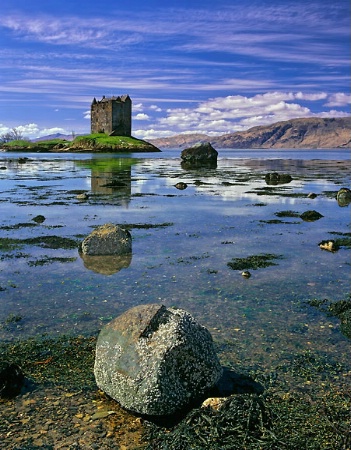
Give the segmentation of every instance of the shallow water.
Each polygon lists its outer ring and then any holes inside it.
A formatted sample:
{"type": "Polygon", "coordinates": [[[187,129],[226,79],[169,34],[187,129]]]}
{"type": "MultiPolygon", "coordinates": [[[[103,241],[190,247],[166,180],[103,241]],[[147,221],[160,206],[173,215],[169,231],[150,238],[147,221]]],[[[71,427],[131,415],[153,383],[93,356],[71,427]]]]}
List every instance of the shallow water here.
{"type": "Polygon", "coordinates": [[[174,150],[155,154],[109,155],[75,154],[0,154],[0,238],[23,239],[44,236],[56,236],[77,240],[75,248],[54,248],[18,242],[17,247],[8,246],[3,239],[0,248],[0,338],[8,341],[44,334],[50,335],[92,333],[128,308],[140,304],[157,302],[186,309],[210,330],[229,362],[239,361],[266,366],[286,360],[296,351],[315,350],[342,362],[349,362],[350,341],[341,333],[338,320],[327,316],[306,303],[313,299],[343,300],[350,293],[350,248],[343,246],[335,253],[321,250],[318,242],[350,234],[350,205],[341,207],[336,200],[336,193],[342,187],[350,187],[351,168],[349,150],[314,151],[220,151],[217,169],[183,170],[180,163],[180,151],[174,150]],[[83,261],[78,252],[78,243],[96,227],[109,222],[129,227],[133,239],[133,254],[127,261],[111,261],[109,268],[83,261]],[[244,258],[261,254],[276,255],[271,266],[250,271],[252,276],[246,280],[241,274],[242,270],[233,270],[227,265],[234,258],[244,258]],[[291,183],[267,185],[265,175],[269,172],[291,174],[291,183]],[[317,210],[324,217],[312,223],[298,217],[307,210],[317,210]],[[85,202],[77,199],[78,192],[87,192],[90,196],[85,202]],[[187,189],[179,190],[174,185],[180,181],[187,183],[187,189]],[[38,214],[45,217],[43,224],[32,221],[38,214]],[[288,210],[293,216],[276,216],[288,210]],[[306,197],[311,191],[318,195],[313,199],[306,197]],[[22,156],[30,159],[19,163],[22,156]]]}

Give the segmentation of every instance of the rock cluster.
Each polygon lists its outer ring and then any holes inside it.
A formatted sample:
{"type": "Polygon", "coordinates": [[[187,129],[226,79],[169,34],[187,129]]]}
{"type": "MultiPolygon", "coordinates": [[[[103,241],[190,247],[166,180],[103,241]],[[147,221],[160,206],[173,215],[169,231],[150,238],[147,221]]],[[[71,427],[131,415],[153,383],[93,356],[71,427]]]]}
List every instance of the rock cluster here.
{"type": "Polygon", "coordinates": [[[186,406],[193,400],[199,398],[217,383],[222,373],[222,369],[214,349],[212,338],[208,330],[202,326],[187,312],[180,309],[168,308],[160,304],[139,305],[129,310],[105,326],[101,331],[98,338],[94,371],[97,385],[126,409],[141,414],[156,416],[170,415],[186,406]]]}

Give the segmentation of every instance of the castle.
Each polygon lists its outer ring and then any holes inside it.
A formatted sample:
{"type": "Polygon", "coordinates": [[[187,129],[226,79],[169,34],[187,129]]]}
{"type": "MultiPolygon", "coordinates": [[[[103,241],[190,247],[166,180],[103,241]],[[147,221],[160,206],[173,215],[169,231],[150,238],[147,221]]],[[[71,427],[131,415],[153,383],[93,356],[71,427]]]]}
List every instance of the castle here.
{"type": "Polygon", "coordinates": [[[124,95],[120,96],[107,98],[105,96],[99,101],[94,98],[91,105],[91,133],[104,133],[113,136],[131,136],[131,125],[132,121],[131,117],[132,107],[132,102],[129,95],[124,95]]]}

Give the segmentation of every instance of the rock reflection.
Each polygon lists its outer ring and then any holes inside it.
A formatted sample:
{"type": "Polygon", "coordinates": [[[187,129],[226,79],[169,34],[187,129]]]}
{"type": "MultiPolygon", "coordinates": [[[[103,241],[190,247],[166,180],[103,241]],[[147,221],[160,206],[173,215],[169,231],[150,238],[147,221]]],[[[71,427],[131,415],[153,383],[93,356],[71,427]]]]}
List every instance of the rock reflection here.
{"type": "Polygon", "coordinates": [[[132,259],[132,253],[125,255],[121,256],[115,255],[101,255],[95,256],[87,255],[80,253],[80,257],[81,257],[86,268],[94,272],[105,275],[111,275],[116,273],[123,269],[127,268],[130,266],[132,259]]]}

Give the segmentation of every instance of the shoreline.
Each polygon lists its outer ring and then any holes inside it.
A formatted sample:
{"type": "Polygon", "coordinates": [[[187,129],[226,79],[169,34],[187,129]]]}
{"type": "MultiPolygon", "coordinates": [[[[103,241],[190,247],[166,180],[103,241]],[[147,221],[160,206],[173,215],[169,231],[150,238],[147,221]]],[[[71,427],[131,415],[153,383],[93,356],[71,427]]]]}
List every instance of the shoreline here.
{"type": "MultiPolygon", "coordinates": [[[[19,445],[57,449],[81,448],[88,449],[112,449],[119,445],[126,450],[133,449],[173,448],[180,449],[185,447],[166,447],[186,432],[187,442],[200,445],[192,423],[188,423],[191,417],[197,417],[197,426],[203,426],[208,445],[212,445],[211,437],[220,417],[227,413],[226,420],[239,421],[233,406],[238,409],[243,401],[258,401],[270,419],[264,426],[268,434],[264,439],[277,439],[285,445],[279,448],[294,449],[298,443],[305,445],[314,443],[310,448],[323,449],[327,441],[333,444],[333,448],[350,448],[351,439],[351,393],[350,386],[351,370],[337,365],[333,366],[312,353],[296,355],[293,367],[281,364],[270,370],[259,368],[232,367],[241,379],[252,380],[264,387],[263,394],[253,391],[250,383],[239,383],[235,392],[229,396],[223,411],[216,412],[208,408],[195,408],[183,415],[178,423],[156,423],[123,410],[117,403],[99,390],[95,383],[93,371],[97,333],[87,336],[61,336],[56,338],[45,336],[0,344],[0,358],[20,365],[27,379],[21,393],[13,399],[0,399],[0,443],[14,449],[19,445]],[[290,383],[293,379],[299,383],[296,388],[290,383]],[[284,431],[290,429],[291,435],[287,436],[284,431]]],[[[248,445],[240,448],[258,449],[263,436],[258,437],[257,430],[247,429],[248,445]]],[[[213,449],[219,449],[233,431],[231,427],[224,434],[213,449]]]]}

